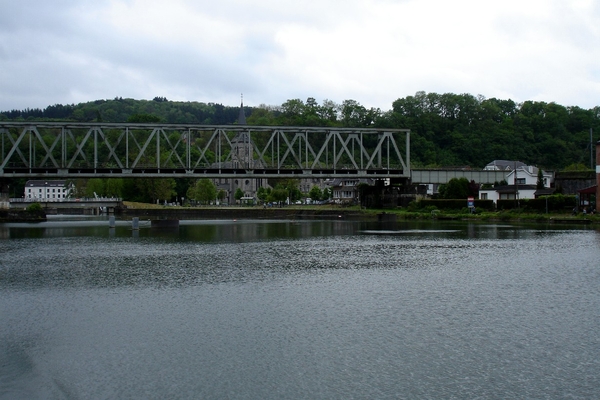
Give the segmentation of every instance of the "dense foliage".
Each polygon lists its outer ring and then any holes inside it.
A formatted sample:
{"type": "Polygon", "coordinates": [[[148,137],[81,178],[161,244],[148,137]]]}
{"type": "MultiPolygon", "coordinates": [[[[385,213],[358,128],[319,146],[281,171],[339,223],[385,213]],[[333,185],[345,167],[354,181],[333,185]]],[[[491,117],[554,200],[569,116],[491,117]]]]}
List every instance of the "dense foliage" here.
{"type": "MultiPolygon", "coordinates": [[[[545,169],[558,170],[574,165],[590,165],[590,130],[600,133],[600,106],[588,110],[575,106],[564,106],[554,103],[527,101],[522,103],[467,94],[443,94],[418,92],[413,96],[396,99],[389,111],[365,107],[354,100],[346,100],[339,104],[327,99],[320,104],[312,97],[305,100],[291,99],[279,106],[244,107],[248,125],[277,125],[396,128],[411,130],[411,164],[415,167],[469,166],[473,168],[481,168],[491,161],[497,159],[519,160],[545,169]]],[[[43,109],[31,109],[0,112],[0,120],[63,120],[87,122],[150,122],[208,124],[233,124],[237,122],[240,108],[211,103],[169,101],[163,97],[157,97],[152,100],[138,100],[118,98],[71,105],[53,105],[43,109]]]]}
{"type": "MultiPolygon", "coordinates": [[[[230,124],[235,123],[239,115],[239,107],[229,107],[214,103],[186,102],[169,101],[163,97],[157,97],[152,100],[144,100],[124,99],[119,97],[112,100],[100,100],[74,105],[58,105],[49,106],[44,109],[31,109],[6,111],[0,112],[0,120],[6,119],[11,120],[46,120],[88,122],[157,122],[203,124],[230,124]],[[154,117],[148,120],[148,116],[154,117]]],[[[246,108],[247,111],[252,109],[246,108]]]]}
{"type": "Polygon", "coordinates": [[[511,100],[487,99],[470,95],[440,94],[419,92],[415,95],[395,101],[387,118],[392,126],[402,126],[412,130],[411,143],[411,153],[413,164],[428,166],[469,165],[473,167],[482,167],[489,162],[496,159],[518,160],[547,169],[561,169],[572,164],[584,163],[589,165],[590,147],[590,129],[600,133],[600,106],[588,111],[578,107],[567,107],[552,103],[527,101],[519,105],[511,100]]]}

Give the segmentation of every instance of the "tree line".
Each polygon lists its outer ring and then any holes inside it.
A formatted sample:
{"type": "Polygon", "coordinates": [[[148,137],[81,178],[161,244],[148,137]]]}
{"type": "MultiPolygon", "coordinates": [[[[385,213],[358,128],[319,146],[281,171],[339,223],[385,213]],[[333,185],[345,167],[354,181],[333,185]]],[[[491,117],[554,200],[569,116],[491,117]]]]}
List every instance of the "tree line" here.
{"type": "MultiPolygon", "coordinates": [[[[575,106],[564,106],[552,102],[528,101],[517,103],[513,101],[466,94],[416,92],[415,95],[397,99],[388,111],[366,107],[354,100],[346,100],[340,103],[325,99],[319,104],[315,98],[289,100],[278,106],[263,105],[244,108],[248,125],[314,126],[394,128],[411,130],[411,162],[414,167],[439,167],[466,166],[479,169],[495,159],[517,160],[549,170],[562,170],[576,165],[590,167],[590,145],[594,145],[600,131],[600,107],[585,109],[575,106]]],[[[41,109],[16,110],[0,112],[0,120],[52,120],[86,122],[149,122],[224,125],[237,123],[240,108],[211,103],[170,101],[163,97],[156,97],[152,100],[118,99],[100,100],[74,105],[54,105],[41,109]]]]}
{"type": "MultiPolygon", "coordinates": [[[[588,109],[538,101],[521,102],[463,94],[418,92],[414,95],[396,99],[388,111],[366,107],[354,100],[346,100],[340,103],[325,99],[320,103],[314,98],[289,100],[278,106],[260,105],[256,107],[244,107],[248,125],[316,126],[405,129],[411,129],[411,163],[413,168],[469,167],[479,169],[495,159],[517,160],[549,170],[587,169],[592,167],[590,146],[594,146],[600,131],[600,106],[588,109]]],[[[150,100],[118,99],[100,100],[74,105],[54,105],[41,109],[15,110],[0,112],[0,120],[27,121],[125,122],[151,122],[220,125],[236,124],[241,108],[212,103],[170,101],[162,96],[150,100]]],[[[173,180],[149,179],[141,180],[129,179],[119,183],[115,179],[111,183],[92,180],[80,184],[82,193],[91,194],[90,191],[105,195],[117,195],[131,201],[152,201],[185,197],[197,182],[185,179],[173,180]]],[[[268,195],[273,199],[281,197],[284,190],[291,194],[289,187],[268,195]]],[[[11,193],[17,187],[25,182],[13,182],[11,193]]]]}

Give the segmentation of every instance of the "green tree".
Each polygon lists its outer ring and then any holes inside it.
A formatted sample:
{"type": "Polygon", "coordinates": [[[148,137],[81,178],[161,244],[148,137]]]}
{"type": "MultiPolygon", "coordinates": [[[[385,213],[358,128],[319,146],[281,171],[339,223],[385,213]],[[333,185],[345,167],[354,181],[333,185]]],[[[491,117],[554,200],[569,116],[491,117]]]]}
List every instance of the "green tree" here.
{"type": "Polygon", "coordinates": [[[282,125],[293,126],[299,126],[303,125],[303,115],[305,110],[305,106],[302,100],[298,99],[290,99],[281,105],[281,113],[280,120],[282,125]]]}
{"type": "Polygon", "coordinates": [[[127,120],[127,122],[134,123],[156,123],[161,121],[160,117],[154,115],[148,114],[132,114],[127,120]]]}
{"type": "Polygon", "coordinates": [[[267,201],[269,195],[271,191],[270,188],[266,188],[261,186],[261,187],[258,188],[257,193],[257,197],[260,201],[264,202],[267,201]]]}
{"type": "Polygon", "coordinates": [[[333,125],[337,122],[340,106],[334,102],[327,99],[323,101],[322,106],[318,109],[319,115],[324,126],[328,126],[333,125]]]}
{"type": "Polygon", "coordinates": [[[96,195],[101,196],[105,196],[105,183],[103,179],[97,178],[93,178],[88,180],[85,188],[85,196],[92,199],[96,195]]]}
{"type": "Polygon", "coordinates": [[[323,195],[323,194],[321,190],[318,186],[314,185],[310,190],[308,194],[311,199],[314,200],[321,200],[323,195]]]}
{"type": "Polygon", "coordinates": [[[198,200],[197,199],[196,189],[195,185],[191,185],[193,186],[189,186],[187,192],[186,190],[185,198],[187,198],[189,202],[194,201],[194,202],[198,200]]]}
{"type": "Polygon", "coordinates": [[[359,198],[360,204],[361,206],[365,204],[365,197],[366,193],[370,186],[366,183],[360,183],[357,188],[359,193],[359,198]]]}
{"type": "Polygon", "coordinates": [[[440,185],[439,190],[439,194],[440,198],[445,199],[465,199],[470,195],[469,188],[469,182],[466,178],[463,177],[459,178],[454,178],[450,179],[448,183],[440,185]]]}
{"type": "Polygon", "coordinates": [[[26,211],[31,212],[39,212],[43,210],[43,208],[40,203],[35,202],[27,206],[26,211]]]}
{"type": "Polygon", "coordinates": [[[280,203],[285,202],[288,197],[288,190],[280,186],[278,186],[272,190],[269,196],[268,195],[268,200],[271,202],[275,202],[280,203]]]}
{"type": "Polygon", "coordinates": [[[124,183],[122,178],[110,178],[105,180],[105,190],[104,195],[112,197],[122,198],[123,194],[123,187],[124,183]]]}
{"type": "Polygon", "coordinates": [[[587,171],[591,170],[590,167],[585,165],[581,163],[572,163],[574,164],[570,164],[565,167],[564,167],[563,171],[567,172],[572,171],[587,171]]]}
{"type": "Polygon", "coordinates": [[[239,202],[244,196],[244,192],[238,187],[235,192],[234,195],[235,200],[239,202]]]}
{"type": "Polygon", "coordinates": [[[151,201],[153,203],[159,200],[169,201],[176,194],[175,189],[176,184],[174,179],[170,178],[157,178],[155,179],[141,179],[137,181],[138,190],[145,191],[147,196],[151,201]]]}
{"type": "Polygon", "coordinates": [[[194,185],[195,181],[194,179],[188,178],[178,178],[180,179],[176,179],[176,185],[175,189],[176,193],[175,195],[179,198],[186,198],[187,196],[188,189],[194,185]]]}
{"type": "Polygon", "coordinates": [[[543,189],[545,188],[543,172],[541,168],[539,169],[538,170],[536,186],[536,189],[543,189]]]}
{"type": "Polygon", "coordinates": [[[254,110],[251,115],[247,119],[247,123],[250,125],[266,126],[271,125],[276,125],[276,119],[272,108],[263,104],[254,110]]]}
{"type": "Polygon", "coordinates": [[[345,100],[341,106],[341,116],[343,125],[349,127],[365,127],[369,126],[374,122],[375,118],[381,111],[372,108],[368,110],[355,100],[345,100]]]}
{"type": "Polygon", "coordinates": [[[199,201],[204,204],[208,204],[209,203],[217,198],[217,189],[215,185],[211,180],[205,178],[197,181],[192,190],[195,199],[199,201]]]}
{"type": "Polygon", "coordinates": [[[288,193],[284,199],[285,201],[289,197],[290,202],[294,202],[302,198],[302,193],[299,188],[300,180],[298,179],[288,179],[282,179],[278,180],[275,186],[276,189],[283,189],[288,193]]]}

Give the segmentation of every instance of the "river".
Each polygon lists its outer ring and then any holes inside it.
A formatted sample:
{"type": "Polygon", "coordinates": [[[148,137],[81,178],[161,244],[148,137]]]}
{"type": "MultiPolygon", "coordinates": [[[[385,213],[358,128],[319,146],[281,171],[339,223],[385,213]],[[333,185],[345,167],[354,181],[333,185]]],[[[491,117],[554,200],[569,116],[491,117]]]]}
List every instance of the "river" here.
{"type": "Polygon", "coordinates": [[[130,222],[120,221],[110,230],[106,220],[88,219],[53,219],[41,224],[0,224],[0,399],[352,399],[597,398],[600,388],[600,234],[595,228],[458,222],[403,222],[384,224],[350,221],[181,221],[179,228],[157,230],[142,221],[139,230],[132,230],[130,222]]]}

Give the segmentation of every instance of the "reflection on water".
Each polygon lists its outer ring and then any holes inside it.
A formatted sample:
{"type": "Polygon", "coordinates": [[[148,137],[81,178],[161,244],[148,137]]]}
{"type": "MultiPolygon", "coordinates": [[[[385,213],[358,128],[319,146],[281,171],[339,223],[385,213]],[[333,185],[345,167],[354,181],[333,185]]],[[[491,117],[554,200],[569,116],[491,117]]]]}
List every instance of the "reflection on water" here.
{"type": "MultiPolygon", "coordinates": [[[[379,222],[346,221],[342,220],[328,221],[290,221],[274,220],[270,221],[236,220],[192,220],[180,221],[179,228],[152,228],[149,220],[140,220],[138,230],[133,230],[131,221],[117,221],[117,227],[110,229],[106,217],[90,217],[78,219],[73,218],[63,219],[55,217],[48,222],[32,223],[12,223],[0,224],[0,239],[64,237],[81,236],[122,238],[129,237],[149,237],[212,242],[219,241],[244,241],[267,240],[275,238],[296,238],[320,236],[331,236],[365,234],[388,235],[407,235],[416,234],[427,235],[450,234],[457,237],[500,239],[514,238],[514,239],[565,231],[568,227],[561,226],[559,230],[554,225],[520,225],[456,222],[423,221],[379,222]]],[[[570,228],[579,230],[592,228],[576,226],[570,228]]]]}
{"type": "Polygon", "coordinates": [[[141,222],[139,230],[132,230],[130,221],[119,221],[112,230],[105,219],[88,219],[0,226],[0,399],[65,398],[463,398],[593,398],[600,390],[600,335],[594,334],[600,330],[600,233],[593,229],[481,223],[403,222],[388,224],[342,221],[182,221],[178,229],[161,230],[141,222]]]}

